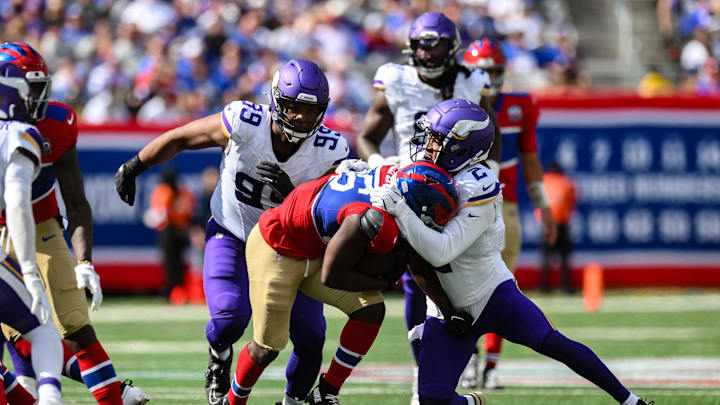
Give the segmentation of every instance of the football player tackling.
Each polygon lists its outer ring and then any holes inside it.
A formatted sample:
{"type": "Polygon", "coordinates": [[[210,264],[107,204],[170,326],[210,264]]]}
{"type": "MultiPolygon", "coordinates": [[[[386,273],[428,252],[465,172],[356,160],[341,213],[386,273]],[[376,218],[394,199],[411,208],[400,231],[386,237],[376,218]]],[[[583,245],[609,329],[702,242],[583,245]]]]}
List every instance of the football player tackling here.
{"type": "MultiPolygon", "coordinates": [[[[184,150],[219,147],[223,150],[220,179],[211,200],[212,219],[207,223],[203,275],[204,289],[211,317],[207,324],[206,335],[210,347],[205,387],[209,405],[218,405],[230,388],[230,374],[232,362],[232,345],[243,335],[251,316],[246,259],[246,244],[251,230],[265,210],[279,205],[295,186],[331,172],[349,153],[347,141],[338,133],[321,125],[329,100],[329,87],[325,75],[315,63],[307,60],[291,60],[279,68],[272,81],[270,105],[260,105],[245,101],[235,101],[224,107],[223,111],[197,120],[169,131],[154,139],[116,172],[116,187],[121,198],[132,206],[135,196],[135,178],[146,169],[170,159],[184,150]]],[[[319,372],[326,326],[321,303],[298,293],[294,306],[290,336],[295,346],[286,369],[288,381],[283,404],[299,404],[303,402],[319,372]]],[[[257,253],[249,250],[248,259],[257,253]]]]}
{"type": "Polygon", "coordinates": [[[327,373],[320,376],[319,386],[313,389],[306,400],[312,404],[339,405],[338,391],[374,342],[384,317],[385,308],[380,291],[393,286],[406,267],[403,252],[397,252],[398,262],[383,277],[374,277],[356,268],[367,253],[385,254],[393,251],[399,243],[398,230],[394,220],[385,212],[370,206],[369,195],[372,188],[391,182],[397,182],[419,213],[423,212],[441,225],[447,222],[456,209],[457,191],[451,177],[433,165],[421,163],[399,170],[394,166],[381,166],[372,170],[341,172],[300,185],[287,197],[281,206],[265,212],[249,235],[247,248],[254,253],[248,257],[248,269],[253,317],[253,339],[241,352],[227,404],[246,404],[251,390],[264,370],[286,345],[291,325],[292,304],[298,291],[342,310],[349,318],[341,333],[339,345],[327,373]]]}
{"type": "MultiPolygon", "coordinates": [[[[466,405],[472,402],[456,393],[455,389],[478,339],[485,333],[493,332],[512,342],[520,344],[561,362],[608,393],[621,405],[647,405],[644,401],[625,388],[605,365],[589,348],[562,335],[536,305],[521,293],[500,254],[504,238],[504,225],[501,214],[502,197],[497,176],[483,164],[493,142],[493,129],[487,113],[477,105],[466,100],[452,99],[440,103],[419,119],[418,126],[423,129],[424,142],[419,142],[415,156],[434,163],[452,173],[460,189],[459,212],[441,231],[427,227],[409,207],[403,194],[391,185],[372,190],[372,203],[394,215],[402,234],[414,249],[436,269],[440,283],[456,309],[472,316],[473,324],[468,334],[461,338],[454,337],[444,325],[443,317],[434,305],[429,305],[427,321],[413,334],[421,339],[419,358],[419,389],[420,403],[426,405],[466,405]]],[[[479,404],[482,396],[473,393],[472,398],[479,404]]],[[[427,291],[432,300],[433,294],[427,291]]]]}
{"type": "MultiPolygon", "coordinates": [[[[491,84],[488,74],[480,69],[470,69],[456,63],[456,54],[462,41],[455,23],[440,12],[427,12],[418,17],[411,25],[407,42],[407,52],[410,56],[409,64],[388,63],[379,67],[374,78],[374,86],[378,91],[359,131],[357,141],[358,155],[367,161],[372,168],[384,163],[406,164],[410,162],[410,142],[416,131],[415,121],[438,102],[455,97],[476,101],[488,111],[492,111],[488,99],[491,84]],[[385,159],[379,153],[380,144],[391,129],[396,156],[385,159]]],[[[405,293],[405,319],[408,330],[424,321],[426,311],[425,296],[407,272],[403,277],[403,286],[405,293]]],[[[502,146],[498,142],[490,153],[490,161],[497,169],[502,146]]],[[[417,403],[416,378],[413,389],[413,402],[417,403]]],[[[417,361],[417,347],[413,346],[413,355],[417,361]]],[[[490,119],[495,120],[493,112],[490,119]]]]}
{"type": "MultiPolygon", "coordinates": [[[[15,260],[10,258],[4,250],[0,249],[0,320],[21,333],[31,342],[38,354],[32,358],[32,366],[38,378],[39,405],[62,405],[60,374],[62,364],[62,348],[59,335],[54,325],[48,321],[52,311],[37,267],[35,249],[35,229],[32,215],[31,182],[40,174],[43,139],[35,126],[29,124],[31,103],[30,88],[23,72],[13,64],[4,61],[0,63],[0,191],[0,208],[5,210],[7,217],[7,230],[15,248],[15,260]]],[[[6,404],[8,399],[18,404],[32,404],[34,399],[18,387],[9,387],[8,393],[16,391],[13,396],[6,399],[4,385],[0,390],[0,403],[6,404]]]]}
{"type": "MultiPolygon", "coordinates": [[[[515,272],[522,237],[517,204],[518,170],[520,166],[527,186],[528,193],[535,207],[540,210],[543,230],[543,238],[549,243],[553,243],[557,235],[557,231],[543,186],[543,170],[537,152],[536,128],[539,112],[535,99],[527,93],[513,92],[501,92],[504,80],[506,59],[499,43],[489,38],[483,38],[472,43],[463,54],[463,64],[469,68],[481,68],[487,72],[492,82],[488,99],[496,112],[502,138],[502,158],[500,162],[499,180],[502,185],[502,215],[505,226],[505,246],[501,253],[501,257],[511,272],[515,272]]],[[[483,388],[502,388],[498,380],[496,365],[499,359],[502,346],[502,338],[493,333],[488,333],[485,337],[486,362],[480,383],[483,388]]],[[[471,357],[461,379],[461,384],[466,388],[475,388],[478,384],[479,359],[476,351],[471,357]]]]}

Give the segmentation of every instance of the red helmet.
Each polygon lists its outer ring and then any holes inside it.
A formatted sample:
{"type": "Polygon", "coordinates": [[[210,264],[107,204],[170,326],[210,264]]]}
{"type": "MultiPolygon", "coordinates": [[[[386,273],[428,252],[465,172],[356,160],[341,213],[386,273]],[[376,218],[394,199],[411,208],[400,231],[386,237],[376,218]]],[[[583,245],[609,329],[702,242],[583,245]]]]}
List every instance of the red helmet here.
{"type": "Polygon", "coordinates": [[[31,95],[31,102],[29,114],[31,119],[36,122],[44,118],[46,112],[50,94],[51,86],[51,80],[44,60],[41,55],[26,43],[18,42],[7,42],[0,45],[0,61],[6,61],[11,63],[21,69],[30,85],[31,95]]]}
{"type": "Polygon", "coordinates": [[[501,90],[504,79],[504,71],[506,64],[506,58],[499,42],[493,39],[485,37],[475,41],[470,44],[468,48],[463,54],[463,63],[469,68],[480,68],[490,72],[497,71],[497,76],[493,81],[491,88],[491,94],[496,94],[501,90]]]}

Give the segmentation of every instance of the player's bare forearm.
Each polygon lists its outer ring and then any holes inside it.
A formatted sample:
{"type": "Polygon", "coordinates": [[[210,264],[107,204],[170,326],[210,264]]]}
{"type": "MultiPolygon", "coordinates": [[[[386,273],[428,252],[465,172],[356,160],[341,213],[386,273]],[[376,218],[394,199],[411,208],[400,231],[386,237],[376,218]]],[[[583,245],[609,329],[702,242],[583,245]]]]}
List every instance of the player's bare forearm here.
{"type": "Polygon", "coordinates": [[[411,274],[416,283],[421,289],[438,307],[443,314],[450,314],[455,312],[455,308],[452,305],[437,276],[435,269],[418,254],[412,250],[408,258],[408,265],[411,274]]]}
{"type": "Polygon", "coordinates": [[[480,106],[487,112],[493,126],[494,130],[494,139],[488,158],[497,162],[501,162],[502,152],[502,137],[499,125],[497,119],[496,114],[489,101],[490,97],[483,97],[480,106]]]}
{"type": "Polygon", "coordinates": [[[366,115],[356,140],[357,153],[361,159],[367,160],[370,155],[378,153],[380,144],[392,126],[394,118],[383,92],[378,91],[369,110],[366,115]]]}
{"type": "Polygon", "coordinates": [[[85,260],[92,261],[92,251],[93,231],[92,212],[89,204],[86,200],[85,203],[75,208],[72,213],[68,208],[68,232],[70,236],[72,246],[77,260],[80,261],[85,260]]]}
{"type": "Polygon", "coordinates": [[[360,215],[350,215],[343,222],[338,230],[329,242],[323,258],[321,280],[325,286],[341,290],[357,292],[362,291],[381,290],[387,288],[388,284],[383,280],[363,274],[355,270],[355,266],[360,262],[368,247],[370,240],[360,228],[360,215]]]}
{"type": "Polygon", "coordinates": [[[521,154],[521,166],[524,178],[526,179],[526,184],[530,184],[534,182],[540,181],[541,182],[543,178],[543,169],[537,153],[528,153],[526,154],[521,154]]]}
{"type": "Polygon", "coordinates": [[[223,148],[227,145],[228,139],[222,130],[221,117],[221,113],[217,113],[206,117],[198,119],[189,123],[166,132],[154,139],[143,148],[138,154],[140,161],[148,168],[167,161],[171,159],[184,150],[193,150],[219,146],[223,148]]]}
{"type": "Polygon", "coordinates": [[[71,241],[77,260],[86,260],[91,261],[91,256],[93,232],[92,210],[85,194],[82,174],[78,160],[77,149],[75,145],[56,160],[54,166],[62,197],[65,203],[68,221],[68,232],[71,237],[71,241]]]}

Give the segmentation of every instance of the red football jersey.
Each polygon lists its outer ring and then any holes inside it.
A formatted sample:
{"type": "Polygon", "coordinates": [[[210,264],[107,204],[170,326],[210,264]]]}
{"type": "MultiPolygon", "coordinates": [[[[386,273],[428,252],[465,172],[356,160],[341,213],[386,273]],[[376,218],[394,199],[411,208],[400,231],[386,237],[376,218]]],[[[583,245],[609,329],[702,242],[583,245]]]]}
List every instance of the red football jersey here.
{"type": "Polygon", "coordinates": [[[503,197],[505,201],[517,202],[517,181],[518,175],[517,170],[520,154],[537,153],[536,127],[539,116],[539,111],[535,99],[527,93],[501,93],[493,107],[496,112],[498,122],[502,135],[502,158],[500,164],[501,169],[499,179],[503,187],[503,197]]]}
{"type": "MultiPolygon", "coordinates": [[[[35,222],[39,223],[55,217],[60,213],[55,195],[55,170],[53,164],[57,159],[76,144],[78,135],[77,118],[73,110],[68,106],[59,102],[51,101],[48,105],[46,117],[35,124],[42,136],[50,141],[50,151],[43,151],[41,172],[32,184],[32,205],[35,222]]],[[[3,215],[0,219],[0,224],[5,224],[5,219],[3,215]]]]}
{"type": "MultiPolygon", "coordinates": [[[[370,243],[368,252],[379,253],[387,253],[397,245],[399,230],[393,217],[384,211],[370,206],[369,193],[356,192],[369,184],[360,181],[351,180],[355,187],[339,190],[325,186],[332,181],[340,182],[344,185],[352,183],[345,182],[347,175],[338,175],[332,174],[303,184],[295,188],[286,198],[280,206],[264,212],[258,222],[262,236],[269,245],[279,253],[288,257],[313,259],[323,256],[329,240],[347,216],[364,213],[368,208],[377,210],[383,214],[382,226],[377,235],[370,243]]],[[[376,186],[381,184],[385,166],[366,174],[374,179],[376,186]]]]}

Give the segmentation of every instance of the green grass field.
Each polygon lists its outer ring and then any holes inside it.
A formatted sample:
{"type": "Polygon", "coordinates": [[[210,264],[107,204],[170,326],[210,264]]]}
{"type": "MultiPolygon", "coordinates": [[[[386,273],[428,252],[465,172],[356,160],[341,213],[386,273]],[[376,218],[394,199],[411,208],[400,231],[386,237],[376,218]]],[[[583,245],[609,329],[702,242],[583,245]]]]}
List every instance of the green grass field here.
{"type": "MultiPolygon", "coordinates": [[[[542,308],[565,335],[591,347],[633,392],[655,401],[656,405],[720,404],[720,292],[696,291],[641,290],[633,293],[611,292],[606,295],[601,310],[592,314],[584,311],[581,297],[528,295],[542,308]]],[[[131,378],[153,398],[151,404],[204,404],[203,375],[207,359],[204,331],[208,313],[205,307],[172,307],[150,298],[111,297],[106,299],[101,310],[92,314],[94,325],[121,378],[131,378]]],[[[501,380],[508,386],[503,390],[487,392],[489,403],[495,405],[526,404],[541,405],[614,404],[613,398],[578,377],[564,366],[523,347],[506,343],[499,369],[501,380]]],[[[345,405],[375,404],[380,405],[408,404],[410,395],[411,359],[403,318],[403,302],[399,295],[388,298],[388,315],[374,346],[343,388],[341,399],[345,405]]],[[[249,404],[272,404],[281,398],[284,386],[284,366],[289,352],[287,348],[265,373],[253,391],[249,404]]],[[[339,333],[345,320],[344,315],[327,306],[328,330],[323,361],[325,370],[337,346],[339,333]]],[[[62,382],[66,404],[94,404],[84,386],[66,379],[62,382]]],[[[252,335],[249,329],[235,348],[240,349],[252,335]]]]}

